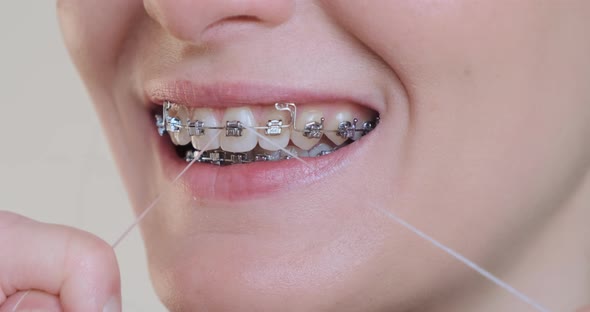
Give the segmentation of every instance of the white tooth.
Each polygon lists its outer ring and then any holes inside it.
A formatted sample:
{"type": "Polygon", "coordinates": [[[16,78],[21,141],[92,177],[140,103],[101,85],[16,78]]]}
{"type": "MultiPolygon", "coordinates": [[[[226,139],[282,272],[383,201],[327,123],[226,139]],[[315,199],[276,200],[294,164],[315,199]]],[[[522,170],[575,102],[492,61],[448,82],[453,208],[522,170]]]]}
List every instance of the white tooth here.
{"type": "Polygon", "coordinates": [[[309,157],[315,157],[319,155],[320,155],[321,152],[326,151],[331,151],[334,149],[329,145],[324,143],[320,143],[308,151],[309,157]]]}
{"type": "Polygon", "coordinates": [[[338,129],[340,123],[346,121],[353,123],[353,114],[349,111],[341,111],[326,119],[324,128],[329,131],[325,132],[326,137],[336,144],[336,145],[340,145],[347,141],[347,137],[342,137],[338,135],[338,132],[332,131],[338,129]]]}
{"type": "Polygon", "coordinates": [[[177,140],[176,137],[177,137],[175,133],[169,132],[168,133],[169,135],[171,140],[174,145],[180,145],[177,140]]]}
{"type": "MultiPolygon", "coordinates": [[[[280,149],[279,147],[285,148],[289,143],[291,132],[289,127],[283,127],[280,135],[266,135],[264,130],[259,130],[259,132],[263,137],[269,140],[258,137],[258,143],[260,147],[266,150],[271,151],[276,151],[280,149]]],[[[260,125],[267,126],[266,122],[270,120],[282,120],[284,126],[290,122],[290,118],[287,113],[279,111],[273,108],[264,109],[264,110],[260,117],[260,125]],[[264,122],[266,124],[261,124],[264,122]]]]}
{"type": "MultiPolygon", "coordinates": [[[[177,144],[181,145],[185,145],[190,144],[191,140],[190,136],[186,127],[184,127],[179,131],[181,132],[175,133],[175,135],[177,144]]],[[[183,125],[186,126],[190,117],[189,112],[187,108],[183,106],[178,106],[177,113],[177,117],[181,120],[183,125]]]]}
{"type": "Polygon", "coordinates": [[[302,131],[307,123],[312,122],[320,122],[323,115],[321,111],[314,109],[309,109],[297,113],[297,118],[295,126],[298,131],[291,131],[291,139],[292,143],[303,150],[309,150],[319,142],[321,138],[311,138],[305,137],[302,131]]]}
{"type": "MultiPolygon", "coordinates": [[[[225,131],[221,134],[220,145],[223,150],[230,152],[246,152],[255,148],[258,142],[258,138],[254,130],[247,129],[243,129],[241,137],[225,136],[225,131]]],[[[255,127],[256,125],[256,121],[252,112],[248,107],[242,107],[240,108],[228,108],[225,112],[222,125],[225,126],[227,121],[240,121],[244,126],[255,127]]]]}
{"type": "MultiPolygon", "coordinates": [[[[220,145],[219,140],[219,136],[216,136],[218,132],[224,130],[209,129],[205,129],[203,135],[197,136],[192,136],[191,141],[194,148],[198,150],[203,150],[207,143],[209,143],[207,150],[211,150],[218,149],[220,145]]],[[[216,119],[212,110],[207,108],[199,108],[193,110],[192,117],[191,121],[195,122],[197,121],[201,121],[204,123],[204,127],[220,127],[220,122],[216,119]]]]}

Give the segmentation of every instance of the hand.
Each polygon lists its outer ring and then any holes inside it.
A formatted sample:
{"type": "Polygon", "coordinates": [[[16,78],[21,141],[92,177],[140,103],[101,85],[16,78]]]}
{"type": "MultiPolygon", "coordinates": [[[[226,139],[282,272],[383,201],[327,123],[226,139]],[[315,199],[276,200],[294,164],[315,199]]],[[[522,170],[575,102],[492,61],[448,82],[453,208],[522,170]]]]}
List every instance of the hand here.
{"type": "Polygon", "coordinates": [[[583,307],[576,311],[579,312],[590,312],[590,305],[583,307]]]}
{"type": "Polygon", "coordinates": [[[10,312],[24,310],[63,311],[112,312],[120,311],[120,279],[118,266],[113,249],[105,242],[91,234],[64,226],[41,223],[12,213],[0,211],[0,312],[10,312]]]}

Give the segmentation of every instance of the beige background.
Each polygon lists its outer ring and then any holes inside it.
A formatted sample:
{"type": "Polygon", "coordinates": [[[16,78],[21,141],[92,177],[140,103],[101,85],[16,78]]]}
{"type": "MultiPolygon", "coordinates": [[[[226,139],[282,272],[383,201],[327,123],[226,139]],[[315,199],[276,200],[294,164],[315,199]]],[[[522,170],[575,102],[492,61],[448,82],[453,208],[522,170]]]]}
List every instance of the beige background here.
{"type": "MultiPolygon", "coordinates": [[[[111,244],[133,219],[133,215],[110,155],[91,104],[62,44],[56,19],[54,1],[19,0],[15,1],[0,1],[0,36],[1,40],[0,85],[2,96],[0,172],[0,210],[13,211],[41,221],[73,226],[92,232],[111,244]]],[[[165,311],[152,290],[147,271],[142,242],[136,229],[116,250],[122,273],[124,311],[165,311]]]]}

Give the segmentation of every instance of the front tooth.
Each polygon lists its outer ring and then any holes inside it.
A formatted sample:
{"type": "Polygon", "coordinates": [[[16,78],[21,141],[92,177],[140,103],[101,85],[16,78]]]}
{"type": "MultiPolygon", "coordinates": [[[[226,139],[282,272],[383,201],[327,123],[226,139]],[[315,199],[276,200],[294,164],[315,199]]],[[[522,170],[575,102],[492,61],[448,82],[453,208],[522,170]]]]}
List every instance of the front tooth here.
{"type": "MultiPolygon", "coordinates": [[[[281,127],[281,134],[277,135],[269,135],[265,134],[266,130],[259,130],[259,133],[264,137],[258,137],[258,143],[260,147],[266,150],[271,151],[276,151],[287,146],[290,140],[291,132],[289,127],[281,127]]],[[[260,121],[268,122],[271,120],[282,120],[283,125],[287,125],[289,122],[289,118],[285,112],[278,111],[273,108],[271,109],[265,109],[260,116],[260,121]]],[[[265,126],[269,126],[266,123],[265,126]]]]}
{"type": "Polygon", "coordinates": [[[330,117],[325,121],[325,129],[330,131],[325,132],[326,137],[332,141],[335,145],[341,145],[349,139],[347,137],[343,137],[338,134],[338,132],[332,130],[337,130],[341,122],[349,121],[352,125],[354,117],[350,111],[341,111],[330,117]]]}
{"type": "Polygon", "coordinates": [[[298,147],[303,150],[309,150],[319,142],[321,138],[311,138],[304,136],[303,131],[307,123],[314,122],[320,123],[323,116],[322,112],[317,109],[308,109],[297,114],[297,119],[295,125],[297,131],[291,131],[291,139],[292,143],[298,147]]]}
{"type": "MultiPolygon", "coordinates": [[[[246,152],[255,148],[258,142],[258,138],[254,130],[244,128],[241,133],[241,136],[226,136],[225,132],[221,134],[220,143],[221,148],[226,151],[235,153],[240,152],[246,152]]],[[[223,119],[223,126],[226,126],[227,121],[239,121],[245,126],[252,127],[256,127],[256,121],[252,112],[248,107],[243,107],[239,108],[230,108],[226,110],[223,119]]]]}
{"type": "MultiPolygon", "coordinates": [[[[205,146],[209,143],[209,144],[206,150],[211,150],[218,149],[220,145],[220,140],[217,133],[224,130],[210,129],[205,129],[203,135],[196,135],[191,137],[193,147],[197,150],[204,150],[205,146]]],[[[202,121],[205,128],[210,127],[219,127],[220,125],[219,121],[215,117],[214,113],[211,109],[207,108],[199,108],[193,110],[192,117],[192,122],[202,121]]]]}

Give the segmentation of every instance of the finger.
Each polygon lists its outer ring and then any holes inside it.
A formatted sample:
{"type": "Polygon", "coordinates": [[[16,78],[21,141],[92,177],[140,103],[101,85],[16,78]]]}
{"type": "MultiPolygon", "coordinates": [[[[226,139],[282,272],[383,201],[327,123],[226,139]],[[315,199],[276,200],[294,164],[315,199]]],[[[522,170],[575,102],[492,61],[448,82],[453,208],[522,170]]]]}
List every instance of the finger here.
{"type": "Polygon", "coordinates": [[[91,234],[68,227],[37,222],[12,213],[0,211],[0,249],[2,253],[0,260],[0,307],[7,298],[21,290],[36,290],[59,297],[62,308],[67,311],[103,312],[105,305],[111,307],[112,311],[120,311],[120,284],[119,271],[114,251],[108,244],[91,234]]]}
{"type": "Polygon", "coordinates": [[[590,305],[583,307],[577,310],[576,312],[590,312],[590,305]]]}
{"type": "Polygon", "coordinates": [[[58,296],[49,294],[39,291],[32,290],[30,291],[22,291],[10,296],[0,308],[0,312],[36,311],[57,312],[62,312],[60,300],[58,296]]]}

